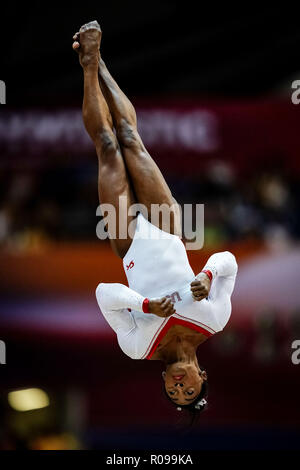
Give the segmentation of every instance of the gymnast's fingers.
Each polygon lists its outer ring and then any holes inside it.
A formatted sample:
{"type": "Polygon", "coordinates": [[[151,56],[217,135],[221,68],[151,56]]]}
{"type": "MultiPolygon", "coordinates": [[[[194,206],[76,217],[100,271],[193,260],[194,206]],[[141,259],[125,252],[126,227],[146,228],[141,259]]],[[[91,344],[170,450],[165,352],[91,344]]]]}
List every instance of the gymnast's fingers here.
{"type": "Polygon", "coordinates": [[[168,307],[164,309],[165,314],[168,316],[173,314],[174,313],[175,313],[174,307],[172,303],[171,305],[167,306],[168,307]]]}
{"type": "Polygon", "coordinates": [[[163,300],[161,304],[161,309],[165,309],[165,307],[169,305],[171,301],[171,299],[167,297],[166,297],[164,298],[163,299],[163,300]]]}
{"type": "Polygon", "coordinates": [[[190,285],[193,286],[197,286],[201,284],[201,281],[197,280],[195,280],[191,282],[190,285]]]}
{"type": "Polygon", "coordinates": [[[202,291],[206,290],[206,287],[202,285],[197,285],[199,286],[195,286],[191,287],[191,291],[193,292],[198,291],[202,291]]]}

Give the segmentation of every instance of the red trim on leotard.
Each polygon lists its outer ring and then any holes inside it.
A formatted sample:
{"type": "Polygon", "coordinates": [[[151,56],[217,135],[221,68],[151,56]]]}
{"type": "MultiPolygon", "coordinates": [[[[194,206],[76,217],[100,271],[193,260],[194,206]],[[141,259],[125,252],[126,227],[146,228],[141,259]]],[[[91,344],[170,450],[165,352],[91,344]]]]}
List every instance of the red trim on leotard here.
{"type": "Polygon", "coordinates": [[[204,328],[201,327],[191,322],[174,317],[171,317],[166,324],[162,329],[158,335],[147,356],[146,355],[146,359],[151,359],[151,358],[162,339],[166,334],[169,329],[174,325],[177,324],[183,326],[185,326],[189,328],[200,332],[206,336],[209,337],[213,335],[213,333],[211,333],[204,328]]]}
{"type": "Polygon", "coordinates": [[[202,270],[201,272],[205,273],[209,278],[211,282],[213,277],[213,276],[211,271],[209,270],[202,270]]]}
{"type": "Polygon", "coordinates": [[[145,298],[143,302],[142,307],[144,313],[150,313],[149,310],[149,299],[147,298],[145,298]]]}

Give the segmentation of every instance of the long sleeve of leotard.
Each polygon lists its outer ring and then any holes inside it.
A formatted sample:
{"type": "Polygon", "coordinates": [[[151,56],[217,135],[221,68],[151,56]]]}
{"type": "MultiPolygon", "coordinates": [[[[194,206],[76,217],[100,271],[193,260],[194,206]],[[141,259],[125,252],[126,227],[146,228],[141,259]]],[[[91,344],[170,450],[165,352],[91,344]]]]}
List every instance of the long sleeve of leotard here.
{"type": "Polygon", "coordinates": [[[211,288],[209,294],[209,299],[212,303],[214,315],[222,330],[227,323],[231,313],[231,296],[234,288],[236,276],[238,268],[235,256],[229,251],[214,253],[208,260],[203,269],[211,271],[213,278],[212,277],[211,288]]]}
{"type": "Polygon", "coordinates": [[[133,316],[128,309],[143,312],[143,305],[144,297],[126,286],[119,283],[100,283],[96,290],[96,295],[97,301],[102,313],[106,320],[117,334],[121,329],[123,333],[128,333],[136,327],[136,324],[133,316]]]}
{"type": "Polygon", "coordinates": [[[235,277],[237,272],[237,263],[235,257],[232,253],[228,251],[216,253],[209,258],[203,269],[204,270],[210,270],[213,276],[213,280],[219,277],[235,277]]]}

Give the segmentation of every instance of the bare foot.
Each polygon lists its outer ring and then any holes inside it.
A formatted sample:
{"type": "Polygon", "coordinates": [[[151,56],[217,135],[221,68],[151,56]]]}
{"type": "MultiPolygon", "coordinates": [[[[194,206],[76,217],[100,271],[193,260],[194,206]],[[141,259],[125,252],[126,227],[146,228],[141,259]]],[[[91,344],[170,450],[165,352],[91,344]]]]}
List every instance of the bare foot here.
{"type": "Polygon", "coordinates": [[[98,66],[100,56],[99,52],[102,34],[101,28],[97,21],[93,21],[83,25],[80,29],[73,37],[74,41],[72,46],[74,50],[78,52],[79,56],[79,60],[82,67],[93,65],[98,66]]]}

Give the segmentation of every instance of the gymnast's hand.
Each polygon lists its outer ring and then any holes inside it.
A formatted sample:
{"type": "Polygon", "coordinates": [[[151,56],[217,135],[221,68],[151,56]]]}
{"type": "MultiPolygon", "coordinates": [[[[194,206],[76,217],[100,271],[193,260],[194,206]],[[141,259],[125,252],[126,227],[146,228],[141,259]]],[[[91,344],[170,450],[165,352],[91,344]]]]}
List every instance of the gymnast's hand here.
{"type": "Polygon", "coordinates": [[[197,301],[200,301],[208,296],[210,290],[211,282],[208,276],[204,273],[199,273],[196,278],[190,285],[193,298],[197,301]]]}
{"type": "Polygon", "coordinates": [[[157,316],[162,317],[166,317],[170,316],[175,313],[174,305],[171,299],[172,298],[164,297],[162,298],[149,300],[149,312],[157,316]]]}

